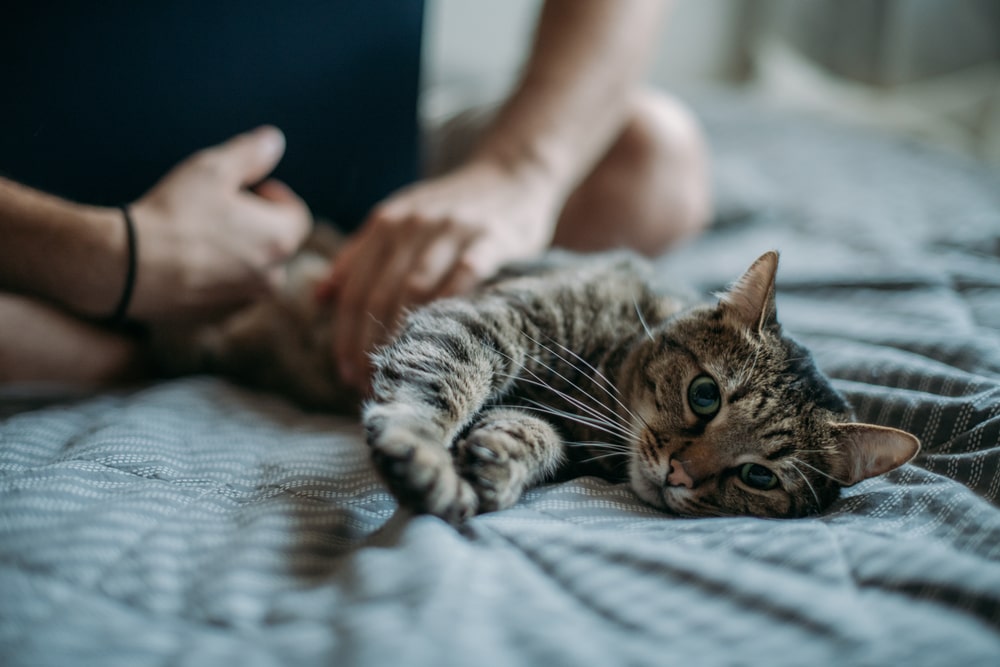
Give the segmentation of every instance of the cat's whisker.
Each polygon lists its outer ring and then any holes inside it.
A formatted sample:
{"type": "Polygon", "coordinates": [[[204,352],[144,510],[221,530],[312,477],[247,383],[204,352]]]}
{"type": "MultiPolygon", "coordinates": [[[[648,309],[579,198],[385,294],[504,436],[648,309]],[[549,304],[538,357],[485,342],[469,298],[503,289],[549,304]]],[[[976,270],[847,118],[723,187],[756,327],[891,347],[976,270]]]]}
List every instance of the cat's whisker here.
{"type": "Polygon", "coordinates": [[[649,340],[655,340],[655,339],[647,323],[645,318],[640,309],[637,302],[635,295],[633,295],[632,299],[635,310],[643,329],[649,340]]]}
{"type": "Polygon", "coordinates": [[[625,456],[628,454],[625,452],[613,452],[605,454],[598,455],[581,460],[580,463],[587,463],[608,458],[618,456],[625,456]]]}
{"type": "MultiPolygon", "coordinates": [[[[819,497],[810,481],[798,467],[789,460],[789,464],[794,471],[800,475],[812,494],[818,508],[823,507],[819,497]]],[[[801,463],[805,463],[800,460],[794,459],[801,463]]]]}
{"type": "Polygon", "coordinates": [[[518,368],[528,374],[536,380],[532,382],[522,375],[518,375],[496,371],[497,375],[513,380],[515,382],[527,382],[550,390],[556,392],[560,391],[548,383],[540,376],[528,367],[527,362],[533,361],[544,366],[541,362],[525,352],[523,360],[519,361],[515,359],[501,350],[494,350],[499,354],[511,362],[518,368]]]}
{"type": "Polygon", "coordinates": [[[746,383],[747,375],[746,371],[748,366],[755,355],[747,355],[744,359],[739,371],[734,375],[737,379],[738,384],[742,385],[746,383]]]}
{"type": "Polygon", "coordinates": [[[835,477],[824,471],[819,469],[812,465],[796,457],[790,457],[788,462],[794,461],[799,463],[818,474],[831,480],[842,486],[849,486],[849,483],[835,477]]]}
{"type": "MultiPolygon", "coordinates": [[[[574,351],[550,336],[546,337],[563,350],[585,365],[610,387],[615,393],[620,395],[620,391],[608,377],[584,358],[574,351]]],[[[599,385],[605,392],[611,393],[608,388],[598,383],[594,383],[599,385]]],[[[563,357],[553,352],[555,354],[568,363],[571,363],[563,357]]],[[[536,341],[536,344],[543,345],[536,341]]]]}
{"type": "Polygon", "coordinates": [[[594,420],[569,412],[556,409],[534,401],[530,401],[536,405],[522,405],[521,408],[527,410],[547,414],[585,425],[613,436],[620,437],[629,437],[628,435],[617,432],[594,420]]]}
{"type": "MultiPolygon", "coordinates": [[[[573,405],[584,411],[589,417],[582,415],[574,415],[587,420],[595,424],[599,423],[616,430],[619,436],[631,437],[631,431],[624,425],[611,420],[605,415],[594,410],[574,397],[556,388],[545,382],[535,374],[528,371],[537,379],[533,380],[523,377],[516,377],[512,379],[549,390],[573,405]]],[[[573,415],[566,411],[565,416],[573,415]]],[[[507,374],[501,374],[508,377],[514,377],[507,374]]],[[[537,403],[541,406],[545,404],[537,403]]]]}
{"type": "Polygon", "coordinates": [[[618,454],[624,456],[630,456],[632,453],[632,449],[626,445],[615,445],[604,442],[580,441],[575,441],[571,442],[564,442],[563,444],[575,447],[584,447],[588,449],[593,449],[606,452],[610,454],[618,454]]]}
{"type": "Polygon", "coordinates": [[[748,357],[740,374],[740,384],[745,384],[753,378],[759,358],[763,350],[762,346],[757,346],[752,357],[748,357]],[[749,370],[746,370],[746,365],[748,361],[750,364],[749,370]]]}
{"type": "MultiPolygon", "coordinates": [[[[586,396],[593,399],[599,406],[606,409],[613,414],[617,418],[617,414],[607,406],[593,397],[581,387],[577,384],[545,363],[537,357],[529,355],[528,358],[552,372],[567,382],[586,396]]],[[[545,350],[568,365],[575,370],[579,372],[582,370],[571,362],[532,337],[522,330],[521,334],[536,345],[545,350]]],[[[581,372],[581,374],[590,379],[586,374],[581,372]]],[[[594,383],[600,387],[600,383],[594,383]]]]}
{"type": "Polygon", "coordinates": [[[630,436],[631,432],[623,425],[608,419],[603,415],[589,410],[587,406],[581,403],[569,395],[549,385],[543,381],[527,379],[522,377],[518,381],[549,390],[562,398],[574,406],[583,410],[586,414],[580,414],[558,409],[537,401],[531,401],[541,407],[545,407],[552,410],[556,410],[561,413],[565,413],[565,415],[579,418],[595,424],[601,424],[616,431],[619,435],[630,436]]]}
{"type": "Polygon", "coordinates": [[[761,356],[764,352],[764,346],[758,345],[755,352],[751,366],[747,374],[749,381],[757,377],[756,372],[756,368],[761,356]]]}
{"type": "Polygon", "coordinates": [[[528,355],[528,359],[532,361],[561,379],[588,398],[592,400],[600,407],[606,410],[616,417],[613,410],[592,396],[582,387],[534,355],[528,355]]]}
{"type": "MultiPolygon", "coordinates": [[[[559,395],[569,402],[596,418],[609,423],[613,423],[624,431],[627,424],[616,422],[621,419],[618,414],[592,396],[588,392],[561,373],[551,367],[538,358],[531,355],[526,355],[527,360],[533,361],[564,380],[584,396],[593,400],[597,406],[606,410],[607,414],[598,411],[594,408],[585,404],[580,400],[554,387],[542,379],[537,373],[522,365],[523,369],[534,377],[540,384],[537,386],[542,386],[559,395]]],[[[522,331],[523,335],[542,347],[546,347],[532,338],[522,331]]],[[[560,356],[550,351],[555,356],[560,356]]]]}
{"type": "Polygon", "coordinates": [[[631,447],[623,444],[610,443],[597,441],[564,441],[564,444],[599,449],[604,449],[617,451],[623,453],[631,453],[632,451],[631,447]]]}
{"type": "MultiPolygon", "coordinates": [[[[591,370],[620,396],[620,392],[610,379],[608,378],[589,362],[578,354],[549,336],[549,339],[565,351],[581,362],[591,370]]],[[[593,378],[588,378],[593,381],[595,385],[603,391],[623,409],[628,415],[648,428],[649,426],[643,418],[634,412],[627,406],[605,386],[600,382],[594,381],[593,378]]],[[[575,366],[572,362],[542,343],[534,339],[522,330],[523,335],[540,347],[569,365],[576,370],[580,371],[579,367],[575,366]]]]}
{"type": "Polygon", "coordinates": [[[625,429],[628,429],[628,424],[612,409],[589,394],[581,387],[554,370],[555,374],[564,379],[575,389],[591,400],[600,408],[604,408],[605,411],[600,411],[593,406],[587,404],[573,396],[567,394],[547,383],[544,384],[552,391],[562,396],[587,413],[613,423],[625,429]]]}
{"type": "Polygon", "coordinates": [[[558,410],[540,403],[533,406],[522,406],[525,410],[529,410],[557,417],[581,424],[615,437],[625,439],[628,435],[614,429],[613,425],[604,423],[598,420],[587,417],[563,410],[558,410]]]}

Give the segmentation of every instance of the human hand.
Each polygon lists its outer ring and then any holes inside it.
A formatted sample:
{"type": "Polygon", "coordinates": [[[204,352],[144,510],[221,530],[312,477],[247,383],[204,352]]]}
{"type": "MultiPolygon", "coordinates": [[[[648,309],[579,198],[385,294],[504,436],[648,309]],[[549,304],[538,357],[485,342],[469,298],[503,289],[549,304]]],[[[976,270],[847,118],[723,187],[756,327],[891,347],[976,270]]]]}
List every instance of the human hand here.
{"type": "Polygon", "coordinates": [[[129,315],[137,319],[206,318],[233,309],[267,290],[281,275],[281,262],[295,251],[311,227],[311,214],[302,200],[286,185],[274,179],[261,181],[274,169],[284,153],[285,141],[280,131],[267,125],[194,154],[174,168],[147,193],[130,207],[138,237],[137,280],[129,315]]]}
{"type": "Polygon", "coordinates": [[[395,330],[406,308],[467,291],[496,271],[504,262],[529,257],[543,250],[551,240],[561,199],[555,189],[543,178],[514,173],[490,162],[471,163],[445,176],[410,186],[378,205],[334,261],[334,268],[323,290],[336,301],[333,326],[333,353],[344,382],[364,390],[370,372],[367,354],[395,330]]]}

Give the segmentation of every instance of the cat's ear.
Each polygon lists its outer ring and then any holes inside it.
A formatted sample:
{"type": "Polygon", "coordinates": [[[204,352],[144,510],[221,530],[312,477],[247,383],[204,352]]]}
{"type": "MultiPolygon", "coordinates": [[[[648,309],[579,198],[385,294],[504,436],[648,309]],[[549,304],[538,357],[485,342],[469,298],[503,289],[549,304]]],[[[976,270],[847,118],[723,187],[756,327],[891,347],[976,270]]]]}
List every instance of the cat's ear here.
{"type": "Polygon", "coordinates": [[[894,428],[858,423],[835,424],[833,428],[845,458],[844,468],[841,472],[841,481],[849,486],[864,480],[890,471],[909,461],[919,452],[920,442],[916,437],[908,433],[894,428]]]}
{"type": "Polygon", "coordinates": [[[778,253],[772,250],[759,257],[747,271],[725,292],[721,295],[720,308],[733,315],[736,319],[753,332],[758,333],[776,324],[776,313],[774,288],[778,261],[778,253]]]}

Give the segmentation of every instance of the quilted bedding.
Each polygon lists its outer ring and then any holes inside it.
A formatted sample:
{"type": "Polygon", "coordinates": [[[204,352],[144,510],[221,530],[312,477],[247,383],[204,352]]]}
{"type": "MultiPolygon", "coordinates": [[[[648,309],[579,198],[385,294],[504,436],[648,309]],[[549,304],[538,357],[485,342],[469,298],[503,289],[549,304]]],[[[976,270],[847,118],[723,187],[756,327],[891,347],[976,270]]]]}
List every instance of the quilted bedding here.
{"type": "Polygon", "coordinates": [[[192,378],[37,407],[8,401],[0,425],[0,663],[7,665],[644,665],[1000,665],[1000,180],[994,171],[914,145],[728,98],[701,104],[714,149],[719,222],[709,235],[657,263],[660,278],[717,290],[767,248],[780,248],[778,316],[855,404],[861,419],[908,429],[925,447],[914,464],[852,488],[824,515],[795,521],[672,518],[642,505],[626,487],[588,477],[534,489],[511,510],[475,518],[462,533],[435,519],[401,513],[372,472],[357,422],[301,411],[285,402],[209,378],[192,378]]]}

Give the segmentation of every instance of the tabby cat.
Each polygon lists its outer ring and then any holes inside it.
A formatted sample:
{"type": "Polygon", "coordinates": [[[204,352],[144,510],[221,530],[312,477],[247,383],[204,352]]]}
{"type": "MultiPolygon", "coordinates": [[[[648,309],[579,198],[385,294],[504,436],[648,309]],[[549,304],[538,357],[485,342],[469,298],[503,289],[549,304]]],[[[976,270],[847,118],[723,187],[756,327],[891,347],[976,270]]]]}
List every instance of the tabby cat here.
{"type": "MultiPolygon", "coordinates": [[[[920,445],[914,436],[892,428],[854,423],[849,405],[816,368],[808,351],[785,335],[775,316],[774,284],[779,255],[772,251],[761,256],[715,305],[691,305],[653,290],[639,261],[619,255],[582,257],[576,260],[510,267],[469,297],[440,300],[409,314],[396,338],[375,353],[371,396],[363,404],[362,418],[376,468],[402,505],[458,524],[472,515],[512,507],[526,488],[556,477],[593,473],[628,484],[647,504],[683,516],[799,517],[826,509],[844,487],[895,468],[915,457],[920,445]]],[[[343,407],[355,399],[340,389],[327,359],[329,314],[308,298],[263,305],[202,338],[200,363],[284,391],[315,404],[343,407]],[[296,339],[275,348],[275,328],[288,329],[277,338],[296,339]]]]}

